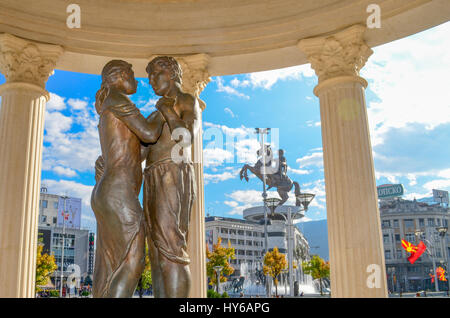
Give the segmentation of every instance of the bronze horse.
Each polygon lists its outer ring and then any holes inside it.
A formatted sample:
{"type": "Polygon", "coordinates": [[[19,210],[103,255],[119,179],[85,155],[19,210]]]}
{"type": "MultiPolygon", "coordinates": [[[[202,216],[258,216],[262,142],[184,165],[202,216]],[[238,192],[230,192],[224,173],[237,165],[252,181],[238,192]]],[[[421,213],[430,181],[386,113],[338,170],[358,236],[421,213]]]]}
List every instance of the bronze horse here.
{"type": "MultiPolygon", "coordinates": [[[[280,173],[279,168],[277,172],[273,172],[273,168],[271,168],[271,160],[269,159],[267,163],[266,164],[266,178],[267,190],[273,187],[275,187],[281,199],[277,206],[277,207],[282,205],[288,200],[289,196],[288,194],[291,190],[293,186],[295,186],[296,206],[300,206],[300,201],[298,200],[298,196],[300,193],[300,187],[297,181],[293,181],[284,173],[280,173]]],[[[257,163],[253,167],[247,164],[244,165],[240,172],[240,180],[245,179],[248,183],[248,169],[263,182],[263,177],[262,166],[263,168],[262,158],[257,161],[257,163]]],[[[265,150],[269,158],[272,156],[272,151],[269,145],[265,145],[265,150]]],[[[258,156],[260,156],[260,150],[257,151],[258,156]]]]}

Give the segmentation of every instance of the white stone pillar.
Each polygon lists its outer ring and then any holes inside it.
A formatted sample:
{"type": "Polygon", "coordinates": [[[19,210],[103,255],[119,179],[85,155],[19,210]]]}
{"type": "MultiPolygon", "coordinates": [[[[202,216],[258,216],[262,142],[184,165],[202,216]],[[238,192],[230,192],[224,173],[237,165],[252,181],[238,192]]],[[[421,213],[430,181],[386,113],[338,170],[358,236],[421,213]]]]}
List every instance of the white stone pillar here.
{"type": "MultiPolygon", "coordinates": [[[[192,149],[192,154],[194,161],[194,167],[196,179],[197,193],[197,198],[194,204],[191,216],[188,241],[188,253],[191,259],[190,269],[191,271],[192,284],[189,297],[194,298],[206,298],[207,281],[206,268],[205,221],[204,187],[203,166],[202,123],[202,119],[200,115],[199,122],[199,129],[197,133],[194,137],[194,143],[192,149]]],[[[206,105],[199,97],[200,94],[210,80],[209,74],[207,69],[209,62],[209,56],[205,54],[198,54],[184,57],[175,57],[180,64],[183,72],[182,87],[184,91],[193,95],[198,99],[201,110],[205,109],[206,105]]]]}
{"type": "Polygon", "coordinates": [[[38,216],[44,123],[45,104],[49,97],[45,87],[45,82],[53,71],[56,61],[62,52],[62,48],[58,46],[33,43],[7,34],[0,34],[0,71],[5,75],[6,83],[0,86],[0,95],[2,99],[0,114],[0,284],[0,297],[35,297],[35,286],[38,216]]]}
{"type": "Polygon", "coordinates": [[[363,41],[365,27],[356,25],[332,35],[301,40],[298,45],[306,55],[320,81],[313,91],[320,100],[321,121],[324,161],[331,276],[331,289],[332,297],[387,297],[385,264],[373,162],[365,99],[366,80],[359,76],[359,72],[373,51],[363,41]]]}

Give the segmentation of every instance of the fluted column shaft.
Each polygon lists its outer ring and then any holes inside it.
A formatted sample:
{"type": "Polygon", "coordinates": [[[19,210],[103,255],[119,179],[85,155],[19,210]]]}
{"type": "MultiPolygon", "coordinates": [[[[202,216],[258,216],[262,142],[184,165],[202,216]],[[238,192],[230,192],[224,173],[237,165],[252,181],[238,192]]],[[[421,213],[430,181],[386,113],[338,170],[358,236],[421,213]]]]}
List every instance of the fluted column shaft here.
{"type": "MultiPolygon", "coordinates": [[[[192,156],[194,163],[194,168],[196,183],[196,191],[197,197],[192,208],[190,223],[188,241],[188,251],[191,261],[190,267],[192,284],[189,297],[194,298],[206,298],[207,281],[206,268],[205,222],[204,183],[203,170],[202,113],[197,124],[198,129],[194,137],[194,141],[192,149],[192,156]]],[[[205,54],[199,54],[183,57],[176,57],[182,68],[183,73],[182,86],[183,90],[191,94],[197,98],[200,107],[203,113],[206,105],[199,96],[202,91],[210,80],[207,69],[209,62],[209,56],[205,54]]]]}
{"type": "Polygon", "coordinates": [[[55,46],[36,44],[5,34],[0,36],[0,71],[5,74],[6,83],[0,86],[0,94],[2,98],[0,113],[0,278],[1,285],[0,297],[34,297],[35,293],[36,260],[38,216],[43,139],[45,104],[49,96],[44,88],[45,82],[52,71],[57,59],[61,53],[61,48],[55,46]]]}
{"type": "Polygon", "coordinates": [[[354,26],[331,36],[299,41],[299,47],[308,57],[319,78],[319,83],[313,92],[320,98],[320,106],[324,163],[331,276],[331,297],[387,297],[385,264],[377,197],[372,153],[364,92],[367,83],[358,73],[372,52],[363,41],[364,27],[354,26]]]}

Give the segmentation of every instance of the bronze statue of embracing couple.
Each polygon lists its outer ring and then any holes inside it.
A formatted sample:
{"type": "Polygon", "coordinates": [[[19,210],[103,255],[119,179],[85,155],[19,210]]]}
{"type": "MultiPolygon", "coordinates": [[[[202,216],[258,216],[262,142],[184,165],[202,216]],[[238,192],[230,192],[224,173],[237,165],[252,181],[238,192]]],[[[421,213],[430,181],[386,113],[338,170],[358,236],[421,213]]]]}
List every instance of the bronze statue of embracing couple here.
{"type": "Polygon", "coordinates": [[[96,160],[96,184],[92,193],[91,204],[97,220],[97,242],[93,288],[95,297],[132,297],[144,267],[145,239],[148,243],[152,272],[153,288],[155,297],[188,297],[191,283],[189,266],[190,260],[187,251],[187,239],[190,215],[195,197],[195,184],[190,147],[182,147],[182,160],[174,160],[173,147],[187,137],[191,145],[200,111],[197,99],[181,90],[182,69],[173,57],[157,57],[150,62],[146,69],[150,83],[155,93],[161,97],[156,104],[157,110],[145,118],[127,96],[136,92],[137,84],[131,64],[120,60],[113,60],[106,64],[102,72],[102,85],[96,96],[95,107],[100,117],[98,126],[102,155],[96,160]],[[144,178],[143,209],[138,197],[144,178]],[[145,159],[145,168],[142,172],[142,163],[145,159]]]}

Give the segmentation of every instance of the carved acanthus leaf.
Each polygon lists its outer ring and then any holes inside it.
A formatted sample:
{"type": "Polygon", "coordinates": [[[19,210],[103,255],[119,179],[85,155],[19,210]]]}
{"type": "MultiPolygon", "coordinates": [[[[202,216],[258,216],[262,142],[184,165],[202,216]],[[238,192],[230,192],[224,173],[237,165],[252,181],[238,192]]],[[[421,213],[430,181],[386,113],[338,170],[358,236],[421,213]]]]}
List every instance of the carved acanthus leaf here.
{"type": "Polygon", "coordinates": [[[53,72],[58,58],[62,52],[61,48],[57,46],[35,44],[4,33],[0,38],[0,72],[4,74],[7,82],[22,82],[31,83],[44,88],[48,78],[53,72]]]}
{"type": "Polygon", "coordinates": [[[335,35],[324,37],[301,40],[299,43],[300,48],[306,55],[316,73],[319,78],[319,83],[327,79],[339,76],[359,76],[359,72],[365,64],[372,53],[372,51],[363,40],[364,27],[358,26],[354,26],[335,35]]]}

